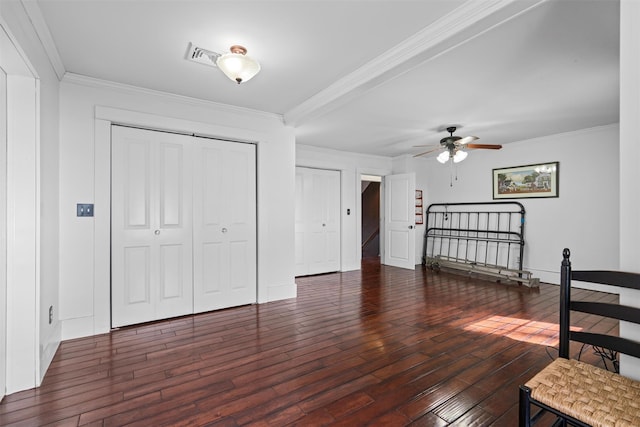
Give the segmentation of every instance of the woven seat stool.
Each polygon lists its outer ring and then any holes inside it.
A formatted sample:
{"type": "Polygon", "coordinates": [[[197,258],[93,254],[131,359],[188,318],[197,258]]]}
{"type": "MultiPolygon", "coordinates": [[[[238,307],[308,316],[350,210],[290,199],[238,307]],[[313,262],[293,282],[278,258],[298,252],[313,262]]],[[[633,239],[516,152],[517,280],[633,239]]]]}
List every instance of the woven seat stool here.
{"type": "Polygon", "coordinates": [[[640,427],[640,381],[618,374],[617,354],[624,354],[640,359],[640,341],[618,335],[620,320],[640,325],[640,308],[616,303],[605,303],[589,296],[573,299],[571,290],[573,281],[600,284],[619,294],[622,289],[640,290],[640,273],[603,270],[572,270],[569,249],[564,249],[561,267],[559,310],[559,357],[519,388],[519,427],[532,427],[546,413],[551,413],[555,418],[554,427],[576,426],[583,427],[640,427]],[[571,358],[570,341],[610,352],[615,373],[571,358]],[[584,313],[613,321],[616,327],[611,327],[604,332],[595,328],[602,321],[572,328],[573,312],[584,313]]]}
{"type": "Polygon", "coordinates": [[[617,426],[640,427],[640,383],[612,372],[575,360],[569,360],[562,358],[558,358],[537,374],[529,381],[525,385],[533,399],[586,424],[594,427],[617,426]]]}

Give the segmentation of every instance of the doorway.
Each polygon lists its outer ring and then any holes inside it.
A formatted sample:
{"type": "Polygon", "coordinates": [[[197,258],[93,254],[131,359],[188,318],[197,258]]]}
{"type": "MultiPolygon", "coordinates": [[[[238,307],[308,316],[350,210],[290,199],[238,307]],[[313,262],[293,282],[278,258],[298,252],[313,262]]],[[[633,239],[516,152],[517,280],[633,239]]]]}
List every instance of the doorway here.
{"type": "Polygon", "coordinates": [[[415,269],[415,173],[410,173],[380,176],[360,174],[361,197],[359,205],[361,211],[360,224],[357,231],[360,233],[361,259],[373,260],[382,264],[409,269],[415,269]]]}
{"type": "Polygon", "coordinates": [[[362,259],[367,261],[380,260],[380,198],[381,176],[361,175],[361,243],[362,259]]]}

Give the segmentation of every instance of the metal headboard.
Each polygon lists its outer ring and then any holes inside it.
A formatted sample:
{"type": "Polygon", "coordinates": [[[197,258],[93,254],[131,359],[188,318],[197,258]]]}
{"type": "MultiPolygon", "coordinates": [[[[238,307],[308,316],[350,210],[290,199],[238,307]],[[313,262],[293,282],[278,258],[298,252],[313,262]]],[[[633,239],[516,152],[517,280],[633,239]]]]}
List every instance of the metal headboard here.
{"type": "Polygon", "coordinates": [[[532,279],[530,273],[523,270],[525,210],[521,203],[509,201],[498,201],[482,203],[436,203],[429,206],[426,212],[426,224],[422,260],[422,264],[430,268],[448,267],[495,277],[499,279],[516,280],[536,287],[538,279],[532,279]]]}

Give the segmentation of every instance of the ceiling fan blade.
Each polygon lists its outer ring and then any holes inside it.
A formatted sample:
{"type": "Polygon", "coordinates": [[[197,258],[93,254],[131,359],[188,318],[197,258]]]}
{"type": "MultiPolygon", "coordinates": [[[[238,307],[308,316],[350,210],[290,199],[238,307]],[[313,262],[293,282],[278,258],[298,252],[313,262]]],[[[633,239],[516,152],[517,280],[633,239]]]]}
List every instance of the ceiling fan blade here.
{"type": "Polygon", "coordinates": [[[439,147],[417,154],[412,157],[417,157],[425,155],[441,149],[441,147],[439,147]]]}
{"type": "Polygon", "coordinates": [[[473,136],[466,136],[457,141],[456,143],[461,145],[470,143],[471,142],[479,139],[479,137],[473,136]]]}
{"type": "Polygon", "coordinates": [[[502,148],[502,145],[482,144],[467,144],[466,147],[470,149],[492,149],[496,150],[502,148]]]}
{"type": "Polygon", "coordinates": [[[411,147],[440,147],[440,145],[434,144],[428,144],[424,145],[414,145],[411,147]]]}

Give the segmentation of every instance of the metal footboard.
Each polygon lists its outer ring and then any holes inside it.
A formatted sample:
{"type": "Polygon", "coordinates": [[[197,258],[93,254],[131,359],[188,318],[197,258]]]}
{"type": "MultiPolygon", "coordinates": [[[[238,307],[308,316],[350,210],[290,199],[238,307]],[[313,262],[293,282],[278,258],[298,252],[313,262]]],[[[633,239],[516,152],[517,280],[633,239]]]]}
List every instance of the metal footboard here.
{"type": "Polygon", "coordinates": [[[451,268],[503,280],[515,281],[530,286],[538,286],[539,280],[532,277],[530,272],[523,271],[525,211],[524,207],[520,202],[499,201],[482,203],[467,203],[431,204],[426,211],[426,223],[422,259],[422,264],[432,269],[451,268]]]}

